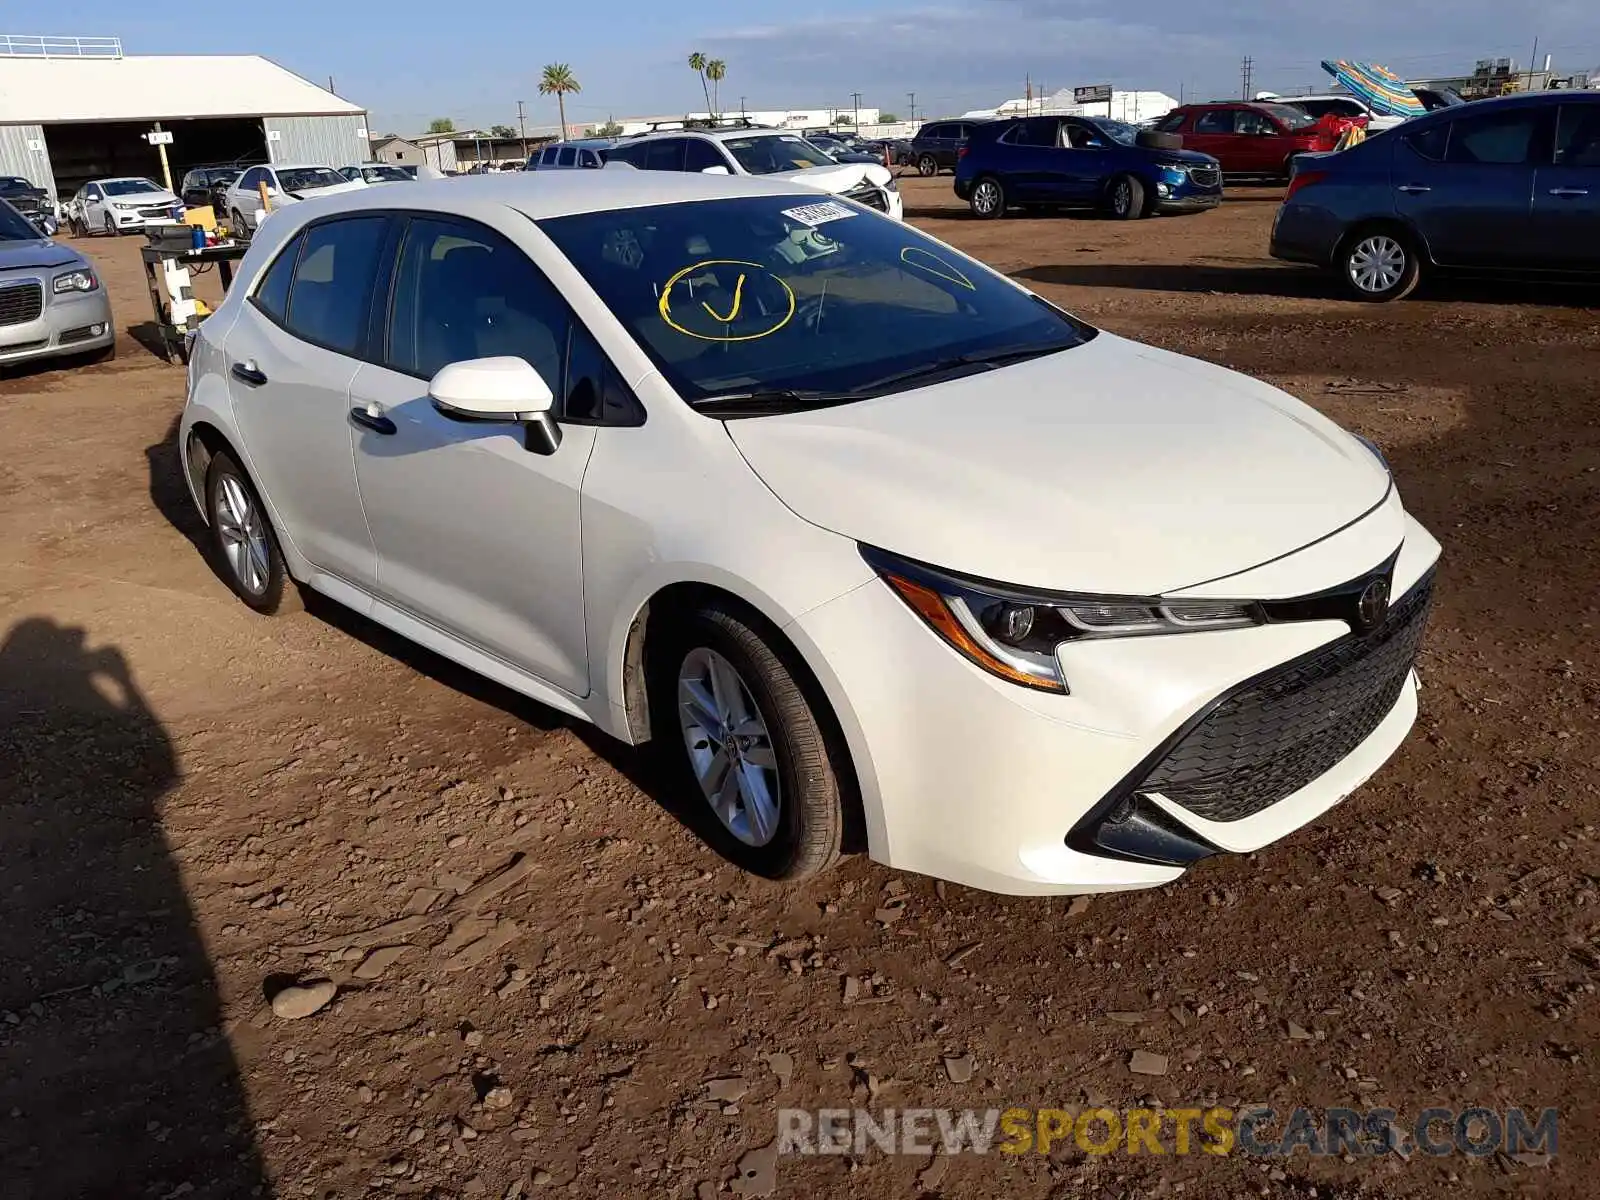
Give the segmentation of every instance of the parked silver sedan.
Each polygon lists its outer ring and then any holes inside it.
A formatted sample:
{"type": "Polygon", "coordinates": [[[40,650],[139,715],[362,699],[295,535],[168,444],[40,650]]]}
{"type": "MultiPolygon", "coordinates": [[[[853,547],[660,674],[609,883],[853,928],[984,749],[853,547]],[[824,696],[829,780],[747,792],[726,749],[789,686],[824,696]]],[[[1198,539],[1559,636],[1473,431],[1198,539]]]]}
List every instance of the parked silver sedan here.
{"type": "Polygon", "coordinates": [[[33,359],[70,355],[83,355],[103,359],[114,356],[115,334],[111,307],[106,291],[89,261],[74,249],[45,237],[8,203],[0,199],[0,366],[33,359]]]}

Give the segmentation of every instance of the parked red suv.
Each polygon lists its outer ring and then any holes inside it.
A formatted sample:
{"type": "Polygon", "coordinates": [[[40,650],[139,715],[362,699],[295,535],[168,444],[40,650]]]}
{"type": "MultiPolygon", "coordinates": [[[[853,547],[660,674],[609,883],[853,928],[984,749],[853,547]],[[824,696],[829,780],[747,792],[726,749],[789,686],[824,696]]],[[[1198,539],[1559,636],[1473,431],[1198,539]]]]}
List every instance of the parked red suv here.
{"type": "Polygon", "coordinates": [[[1181,135],[1184,148],[1217,157],[1225,174],[1263,176],[1286,180],[1290,173],[1290,161],[1300,153],[1334,150],[1339,135],[1331,122],[1321,122],[1286,104],[1255,102],[1193,104],[1179,107],[1157,122],[1156,129],[1181,135]]]}

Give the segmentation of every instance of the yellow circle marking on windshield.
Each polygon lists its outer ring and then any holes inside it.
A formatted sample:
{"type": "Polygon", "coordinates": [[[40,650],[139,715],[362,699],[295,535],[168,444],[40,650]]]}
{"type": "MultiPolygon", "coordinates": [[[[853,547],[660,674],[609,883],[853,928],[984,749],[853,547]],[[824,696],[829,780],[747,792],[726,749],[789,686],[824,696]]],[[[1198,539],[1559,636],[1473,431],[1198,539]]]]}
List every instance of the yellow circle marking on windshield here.
{"type": "Polygon", "coordinates": [[[900,256],[905,264],[974,291],[976,287],[967,276],[947,260],[931,251],[915,246],[909,246],[902,249],[900,256]],[[926,262],[913,261],[912,254],[931,260],[932,265],[926,262]]]}
{"type": "MultiPolygon", "coordinates": [[[[712,342],[740,342],[754,340],[771,335],[785,326],[795,316],[797,301],[793,288],[761,263],[743,260],[712,260],[698,261],[683,268],[670,277],[662,289],[658,305],[661,318],[671,328],[689,337],[712,342]],[[741,335],[700,333],[685,327],[673,318],[671,302],[674,287],[693,273],[717,265],[741,266],[767,272],[783,289],[787,299],[787,310],[767,329],[741,335]]],[[[726,324],[736,319],[742,307],[742,292],[746,274],[741,272],[735,289],[732,309],[725,315],[716,313],[709,305],[702,301],[701,306],[712,319],[726,324]]]]}

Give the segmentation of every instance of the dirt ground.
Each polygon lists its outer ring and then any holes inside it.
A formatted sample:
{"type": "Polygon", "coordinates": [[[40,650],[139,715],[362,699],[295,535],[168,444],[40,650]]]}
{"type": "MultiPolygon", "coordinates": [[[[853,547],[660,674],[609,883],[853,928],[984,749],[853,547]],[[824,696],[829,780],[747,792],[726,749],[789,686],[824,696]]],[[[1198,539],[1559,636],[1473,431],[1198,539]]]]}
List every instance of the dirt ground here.
{"type": "Polygon", "coordinates": [[[1432,287],[1396,307],[1337,300],[1327,280],[1264,257],[1277,192],[1239,190],[1214,214],[1136,223],[1064,218],[969,221],[944,180],[905,183],[910,218],[1108,329],[1222,363],[1280,385],[1385,447],[1409,507],[1445,544],[1439,595],[1420,665],[1422,716],[1407,744],[1373,782],[1308,829],[1258,855],[1208,860],[1170,888],[1078,902],[1004,899],[854,861],[813,885],[783,890],[742,876],[695,841],[635,755],[320,602],[291,617],[260,619],[235,601],[203,561],[173,442],[185,378],[141,343],[149,313],[133,239],[85,241],[112,291],[123,336],[112,364],[0,373],[0,1194],[13,1198],[425,1195],[709,1196],[763,1193],[778,1108],[1229,1105],[1560,1109],[1559,1154],[1388,1158],[1088,1155],[1066,1142],[1049,1155],[783,1157],[774,1196],[898,1197],[1588,1196],[1600,1163],[1594,1048],[1600,1043],[1600,830],[1596,543],[1600,522],[1600,334],[1594,292],[1473,284],[1432,287]],[[265,997],[287,976],[334,980],[338,997],[308,1019],[274,1017],[265,997]],[[1135,1050],[1167,1057],[1164,1076],[1131,1073],[1135,1050]]]}

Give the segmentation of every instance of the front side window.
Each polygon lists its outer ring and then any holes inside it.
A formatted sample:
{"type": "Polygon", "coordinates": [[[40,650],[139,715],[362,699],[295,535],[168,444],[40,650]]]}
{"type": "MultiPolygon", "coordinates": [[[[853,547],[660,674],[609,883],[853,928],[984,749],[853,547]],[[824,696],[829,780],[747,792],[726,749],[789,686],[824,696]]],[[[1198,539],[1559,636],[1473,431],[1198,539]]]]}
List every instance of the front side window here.
{"type": "Polygon", "coordinates": [[[410,222],[396,270],[385,361],[394,369],[425,379],[449,363],[487,357],[516,356],[530,363],[558,396],[563,378],[563,355],[569,318],[559,294],[519,248],[482,226],[418,217],[410,222]]]}
{"type": "Polygon", "coordinates": [[[348,182],[334,170],[324,167],[306,167],[302,168],[281,168],[277,173],[280,187],[285,191],[297,193],[340,185],[348,182]]]}
{"type": "Polygon", "coordinates": [[[798,135],[778,134],[772,135],[726,139],[722,145],[748,174],[760,175],[838,165],[832,159],[798,135]]]}
{"type": "Polygon", "coordinates": [[[1497,165],[1528,165],[1544,159],[1541,147],[1548,149],[1549,138],[1547,133],[1541,137],[1541,128],[1545,123],[1548,110],[1521,108],[1480,116],[1459,118],[1454,121],[1445,161],[1456,164],[1497,165]]]}
{"type": "Polygon", "coordinates": [[[1235,114],[1233,110],[1210,110],[1200,115],[1195,124],[1194,131],[1201,134],[1230,134],[1234,132],[1234,120],[1235,114]]]}
{"type": "Polygon", "coordinates": [[[713,166],[727,168],[727,162],[721,153],[714,144],[704,139],[692,138],[687,141],[685,164],[685,170],[691,172],[699,172],[713,166]]]}
{"type": "Polygon", "coordinates": [[[289,293],[286,327],[298,337],[344,354],[358,355],[362,344],[381,246],[389,223],[386,217],[376,216],[329,221],[307,229],[289,293]]]}
{"type": "Polygon", "coordinates": [[[241,190],[253,190],[258,188],[263,179],[264,172],[259,168],[253,168],[246,172],[236,185],[241,190]]]}
{"type": "Polygon", "coordinates": [[[1566,167],[1600,168],[1600,104],[1567,104],[1560,107],[1554,163],[1566,167]]]}
{"type": "Polygon", "coordinates": [[[1450,123],[1441,121],[1406,134],[1403,138],[1404,143],[1415,153],[1428,160],[1438,162],[1444,160],[1450,132],[1450,123]]]}
{"type": "Polygon", "coordinates": [[[714,396],[775,388],[867,393],[894,389],[888,378],[971,354],[1029,355],[1073,347],[1095,332],[978,264],[907,227],[821,195],[740,198],[580,214],[539,221],[540,225],[677,390],[690,403],[714,396]]]}

